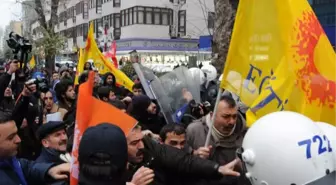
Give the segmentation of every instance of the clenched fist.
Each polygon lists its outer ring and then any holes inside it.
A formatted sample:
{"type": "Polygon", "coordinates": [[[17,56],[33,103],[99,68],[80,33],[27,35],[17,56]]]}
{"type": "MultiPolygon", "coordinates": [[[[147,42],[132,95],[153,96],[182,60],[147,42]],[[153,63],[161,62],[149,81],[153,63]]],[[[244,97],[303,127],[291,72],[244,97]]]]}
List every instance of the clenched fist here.
{"type": "Polygon", "coordinates": [[[212,146],[207,146],[209,147],[201,147],[196,150],[195,150],[193,154],[199,157],[204,159],[208,159],[209,157],[212,146]]]}
{"type": "Polygon", "coordinates": [[[133,176],[131,183],[133,183],[135,185],[146,185],[150,183],[154,180],[154,172],[153,170],[142,166],[142,167],[137,170],[137,171],[133,176]]]}

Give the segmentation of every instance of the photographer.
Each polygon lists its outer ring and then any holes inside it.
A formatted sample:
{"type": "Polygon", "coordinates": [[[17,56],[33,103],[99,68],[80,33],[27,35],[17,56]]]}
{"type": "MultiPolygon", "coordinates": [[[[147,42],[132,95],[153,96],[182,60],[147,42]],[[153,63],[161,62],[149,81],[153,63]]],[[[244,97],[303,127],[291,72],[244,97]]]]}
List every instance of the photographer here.
{"type": "Polygon", "coordinates": [[[175,117],[176,121],[186,128],[187,128],[190,123],[198,119],[199,119],[210,112],[210,103],[208,102],[198,103],[194,100],[192,95],[187,89],[183,89],[182,91],[182,95],[185,102],[186,102],[182,107],[177,110],[175,114],[176,118],[175,117]]]}
{"type": "Polygon", "coordinates": [[[0,111],[4,112],[8,112],[12,114],[15,119],[18,128],[20,128],[24,118],[23,112],[24,112],[28,109],[29,99],[30,93],[26,87],[22,92],[22,96],[18,99],[17,100],[13,99],[13,95],[11,87],[8,87],[10,83],[14,83],[11,81],[11,77],[18,69],[18,62],[15,60],[10,62],[7,72],[0,77],[0,97],[1,95],[0,111]]]}
{"type": "Polygon", "coordinates": [[[40,147],[40,142],[36,136],[36,132],[43,122],[43,103],[40,97],[41,91],[41,84],[39,84],[39,80],[35,79],[31,79],[25,83],[24,93],[28,86],[28,90],[31,95],[28,99],[29,105],[24,111],[24,117],[27,121],[27,126],[22,128],[19,133],[22,140],[22,146],[19,151],[19,156],[27,159],[34,160],[39,156],[41,148],[40,147]]]}
{"type": "Polygon", "coordinates": [[[9,85],[11,81],[12,75],[13,74],[17,71],[18,67],[18,61],[14,60],[10,62],[9,67],[7,72],[0,76],[0,101],[2,102],[4,98],[4,93],[6,89],[9,85]]]}

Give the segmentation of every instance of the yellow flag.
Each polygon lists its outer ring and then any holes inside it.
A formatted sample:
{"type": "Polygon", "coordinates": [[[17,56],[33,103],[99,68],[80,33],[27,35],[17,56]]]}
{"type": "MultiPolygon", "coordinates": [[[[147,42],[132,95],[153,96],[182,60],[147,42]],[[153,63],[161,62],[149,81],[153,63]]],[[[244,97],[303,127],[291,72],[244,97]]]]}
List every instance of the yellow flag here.
{"type": "MultiPolygon", "coordinates": [[[[34,57],[33,55],[31,59],[28,63],[28,65],[30,69],[32,69],[36,66],[36,62],[34,57]]],[[[20,67],[21,63],[18,63],[18,67],[20,67]]],[[[22,67],[26,66],[24,65],[24,63],[22,67]]]]}
{"type": "Polygon", "coordinates": [[[84,70],[85,61],[84,60],[83,50],[84,50],[83,48],[79,48],[78,55],[78,62],[76,71],[75,82],[76,86],[78,83],[79,77],[80,75],[84,70]]]}
{"type": "Polygon", "coordinates": [[[336,87],[336,77],[335,73],[336,65],[336,58],[335,53],[325,33],[307,0],[240,0],[227,59],[224,70],[221,87],[235,93],[240,96],[241,100],[250,107],[247,113],[247,120],[249,126],[262,116],[271,112],[286,110],[294,111],[305,115],[316,121],[322,121],[335,125],[336,87]]]}
{"type": "Polygon", "coordinates": [[[78,65],[78,69],[79,67],[81,68],[76,70],[79,72],[82,72],[84,67],[85,62],[89,60],[93,60],[94,66],[98,69],[100,74],[104,74],[108,72],[110,72],[115,76],[117,84],[119,84],[131,91],[134,84],[135,83],[126,76],[123,72],[118,69],[108,60],[107,60],[99,49],[96,42],[94,36],[94,32],[93,25],[91,22],[90,26],[86,43],[86,47],[82,51],[83,53],[80,58],[80,62],[78,62],[84,65],[82,66],[78,65]]]}
{"type": "Polygon", "coordinates": [[[29,66],[31,69],[35,67],[36,63],[35,58],[33,55],[31,59],[29,62],[29,66]]]}

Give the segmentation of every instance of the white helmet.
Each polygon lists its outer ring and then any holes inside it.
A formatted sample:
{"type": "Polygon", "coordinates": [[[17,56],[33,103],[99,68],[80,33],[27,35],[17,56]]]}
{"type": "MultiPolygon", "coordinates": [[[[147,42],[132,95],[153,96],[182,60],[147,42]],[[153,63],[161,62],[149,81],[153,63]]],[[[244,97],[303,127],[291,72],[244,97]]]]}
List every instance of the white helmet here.
{"type": "Polygon", "coordinates": [[[334,167],[336,171],[336,127],[330,124],[322,122],[316,122],[317,124],[324,133],[328,139],[329,139],[332,150],[332,152],[334,156],[334,167]]]}
{"type": "Polygon", "coordinates": [[[326,185],[332,181],[323,181],[326,180],[334,180],[335,174],[331,173],[333,168],[333,157],[332,152],[329,152],[327,144],[324,140],[322,131],[317,124],[307,117],[297,113],[284,111],[282,112],[275,112],[267,115],[256,121],[248,131],[245,136],[242,147],[237,153],[244,163],[243,165],[246,172],[246,177],[250,179],[253,185],[317,185],[317,181],[321,185],[326,185]],[[322,178],[323,182],[319,182],[322,178]]]}
{"type": "Polygon", "coordinates": [[[209,65],[204,65],[201,69],[206,75],[206,80],[209,81],[215,80],[217,77],[217,72],[216,68],[212,65],[208,64],[209,65]]]}
{"type": "Polygon", "coordinates": [[[189,70],[191,74],[191,76],[195,79],[197,79],[199,75],[200,82],[199,80],[200,84],[203,84],[206,80],[205,76],[202,70],[198,68],[194,67],[192,68],[189,69],[189,70]]]}

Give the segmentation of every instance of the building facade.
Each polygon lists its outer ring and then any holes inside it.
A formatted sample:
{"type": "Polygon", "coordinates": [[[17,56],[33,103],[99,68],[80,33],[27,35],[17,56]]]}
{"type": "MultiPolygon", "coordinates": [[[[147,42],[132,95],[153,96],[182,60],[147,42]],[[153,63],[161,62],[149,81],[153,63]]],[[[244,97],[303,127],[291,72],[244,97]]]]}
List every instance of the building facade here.
{"type": "Polygon", "coordinates": [[[315,13],[319,19],[320,23],[323,25],[335,25],[335,0],[312,0],[312,8],[313,8],[315,13]]]}
{"type": "Polygon", "coordinates": [[[336,30],[335,29],[335,0],[311,0],[311,5],[315,13],[324,29],[332,45],[335,46],[335,34],[336,30]]]}
{"type": "Polygon", "coordinates": [[[23,36],[27,37],[31,36],[32,26],[37,20],[38,17],[37,14],[33,8],[35,7],[35,5],[34,1],[29,0],[24,0],[21,6],[22,8],[22,13],[23,31],[23,36]]]}
{"type": "MultiPolygon", "coordinates": [[[[117,46],[117,55],[123,55],[135,50],[139,53],[146,53],[145,58],[151,60],[159,61],[176,60],[171,57],[164,57],[168,55],[174,56],[179,55],[186,56],[180,60],[185,61],[188,57],[186,55],[198,53],[198,40],[201,35],[212,35],[213,31],[214,13],[214,5],[212,1],[208,2],[196,0],[69,0],[67,4],[58,8],[59,19],[55,30],[67,38],[65,52],[75,52],[78,47],[84,47],[90,23],[93,23],[95,34],[97,41],[103,49],[104,43],[111,44],[112,40],[116,40],[117,46]],[[105,43],[103,41],[103,33],[105,33],[105,43]],[[153,56],[147,53],[155,54],[153,56]]],[[[211,51],[204,51],[208,55],[211,51]]]]}

